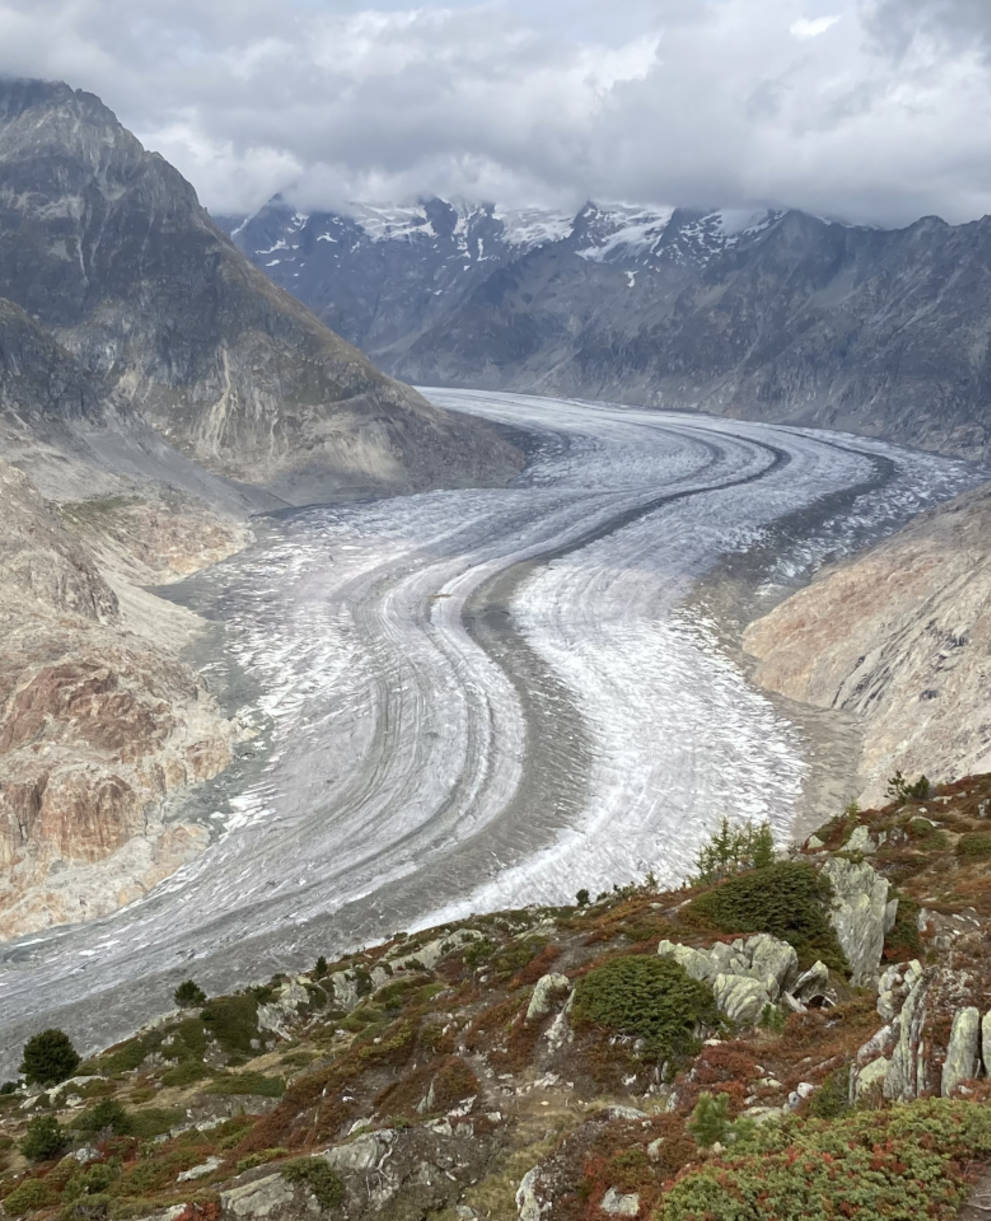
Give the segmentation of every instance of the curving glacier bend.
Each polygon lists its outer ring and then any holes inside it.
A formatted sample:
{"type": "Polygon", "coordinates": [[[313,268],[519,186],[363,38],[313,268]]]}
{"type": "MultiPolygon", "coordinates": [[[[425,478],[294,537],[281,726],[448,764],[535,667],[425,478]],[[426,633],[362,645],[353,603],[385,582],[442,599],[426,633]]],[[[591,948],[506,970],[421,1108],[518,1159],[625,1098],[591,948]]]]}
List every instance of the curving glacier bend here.
{"type": "Polygon", "coordinates": [[[255,693],[248,717],[257,732],[246,757],[211,791],[201,814],[217,832],[209,851],[142,900],[105,919],[0,946],[0,1072],[11,1072],[24,1036],[45,1025],[62,1026],[83,1046],[103,1045],[168,1006],[175,981],[190,974],[213,990],[244,985],[259,968],[295,967],[345,947],[475,909],[570,899],[581,886],[594,892],[652,871],[664,883],[688,873],[699,842],[723,815],[769,820],[783,839],[801,808],[809,764],[804,735],[755,689],[718,645],[716,628],[685,608],[694,587],[729,557],[765,556],[753,579],[783,587],[979,480],[967,465],[858,438],[692,416],[494,393],[428,391],[439,405],[478,414],[527,434],[534,451],[525,475],[512,488],[450,491],[301,511],[272,522],[257,546],[187,583],[177,595],[224,626],[225,651],[213,668],[255,693]]]}

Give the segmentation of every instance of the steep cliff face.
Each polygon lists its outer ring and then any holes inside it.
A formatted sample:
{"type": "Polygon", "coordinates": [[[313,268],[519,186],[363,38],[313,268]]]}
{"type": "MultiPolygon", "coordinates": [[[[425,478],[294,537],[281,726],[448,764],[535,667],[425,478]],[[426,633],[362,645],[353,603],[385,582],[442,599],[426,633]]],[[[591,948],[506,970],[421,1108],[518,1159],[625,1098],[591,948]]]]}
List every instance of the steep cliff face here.
{"type": "Polygon", "coordinates": [[[924,772],[935,780],[991,768],[991,667],[988,663],[991,627],[991,488],[985,487],[929,514],[865,556],[827,571],[746,630],[743,646],[759,659],[755,677],[767,687],[799,701],[850,710],[864,719],[865,742],[861,764],[865,800],[876,800],[884,791],[885,781],[897,768],[912,776],[924,772]]]}
{"type": "MultiPolygon", "coordinates": [[[[159,156],[146,152],[96,97],[56,83],[0,81],[0,292],[28,312],[75,357],[83,374],[138,420],[151,424],[178,449],[227,476],[275,486],[289,497],[309,498],[341,488],[404,487],[502,477],[518,461],[515,452],[486,427],[444,415],[408,388],[379,373],[360,353],[322,326],[299,302],[277,289],[238,253],[200,207],[192,187],[159,156]]],[[[75,409],[80,397],[75,387],[51,388],[58,411],[75,409]]]]}
{"type": "Polygon", "coordinates": [[[340,327],[394,374],[423,384],[455,384],[553,392],[841,428],[966,456],[991,453],[991,366],[988,359],[991,218],[953,228],[933,216],[896,231],[844,225],[795,211],[745,214],[588,204],[570,222],[552,214],[522,222],[511,214],[429,200],[418,209],[353,209],[353,215],[305,214],[273,205],[235,229],[235,239],[263,270],[340,327]],[[361,282],[378,286],[374,296],[360,293],[361,282]]]}
{"type": "MultiPolygon", "coordinates": [[[[97,502],[74,508],[64,520],[43,501],[20,472],[0,462],[0,630],[5,645],[0,653],[0,867],[4,880],[0,938],[47,925],[99,915],[142,893],[201,847],[206,837],[201,828],[165,821],[166,798],[222,770],[228,762],[234,730],[196,676],[163,643],[169,636],[177,644],[184,631],[163,603],[157,623],[151,596],[129,586],[120,563],[110,584],[80,534],[107,533],[95,518],[159,513],[173,524],[168,537],[175,539],[175,513],[146,505],[97,502]],[[147,635],[128,630],[140,623],[147,635]]],[[[157,544],[155,532],[144,523],[140,532],[144,559],[135,553],[131,574],[140,577],[152,562],[159,577],[173,575],[180,556],[157,544]]],[[[233,550],[242,539],[238,528],[214,519],[213,553],[233,550]]],[[[115,542],[122,555],[128,535],[115,542]]],[[[106,548],[115,546],[112,530],[106,548]]]]}

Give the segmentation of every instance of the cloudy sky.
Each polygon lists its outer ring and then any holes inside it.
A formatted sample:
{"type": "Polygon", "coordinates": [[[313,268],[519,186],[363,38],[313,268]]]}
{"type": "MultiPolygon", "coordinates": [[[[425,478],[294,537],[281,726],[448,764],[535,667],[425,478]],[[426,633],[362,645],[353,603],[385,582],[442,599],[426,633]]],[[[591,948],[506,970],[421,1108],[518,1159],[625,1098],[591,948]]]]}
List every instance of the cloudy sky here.
{"type": "Polygon", "coordinates": [[[571,208],[586,198],[731,206],[791,205],[851,220],[898,224],[933,211],[955,222],[991,212],[991,0],[457,0],[366,4],[356,0],[0,0],[0,72],[61,79],[98,93],[141,138],[180,167],[213,211],[246,212],[282,188],[307,207],[339,205],[348,199],[397,200],[428,192],[571,208]]]}

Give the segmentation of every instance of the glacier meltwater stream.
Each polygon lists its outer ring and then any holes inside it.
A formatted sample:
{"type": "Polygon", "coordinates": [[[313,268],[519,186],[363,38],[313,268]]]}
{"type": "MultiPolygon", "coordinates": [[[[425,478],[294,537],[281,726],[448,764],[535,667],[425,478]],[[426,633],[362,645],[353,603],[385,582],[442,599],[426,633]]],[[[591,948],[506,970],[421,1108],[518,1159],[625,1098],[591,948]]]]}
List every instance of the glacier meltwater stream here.
{"type": "Polygon", "coordinates": [[[198,803],[215,832],[210,849],[149,895],[108,918],[20,939],[0,948],[0,1072],[12,1072],[23,1037],[46,1025],[63,1026],[81,1046],[105,1045],[168,1006],[174,983],[191,974],[210,991],[231,988],[409,927],[497,907],[570,899],[581,886],[593,892],[653,872],[661,882],[677,882],[688,872],[700,841],[722,815],[769,820],[783,839],[801,808],[809,763],[803,733],[756,690],[721,648],[714,627],[686,609],[694,587],[728,558],[762,554],[761,580],[785,586],[977,481],[966,465],[858,438],[694,416],[491,393],[428,391],[439,405],[483,416],[527,436],[532,460],[512,487],[437,492],[299,511],[270,521],[254,547],[192,580],[174,594],[223,627],[223,654],[205,668],[251,695],[246,716],[257,732],[244,757],[198,803]]]}

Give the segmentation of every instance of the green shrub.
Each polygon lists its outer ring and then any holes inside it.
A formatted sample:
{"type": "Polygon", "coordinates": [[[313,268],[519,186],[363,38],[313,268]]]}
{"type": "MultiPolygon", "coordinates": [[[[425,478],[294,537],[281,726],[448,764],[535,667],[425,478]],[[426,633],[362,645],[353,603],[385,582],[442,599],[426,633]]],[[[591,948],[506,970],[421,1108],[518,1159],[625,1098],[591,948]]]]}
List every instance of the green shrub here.
{"type": "Polygon", "coordinates": [[[185,1111],[177,1108],[147,1108],[130,1113],[129,1120],[130,1134],[140,1139],[150,1139],[166,1133],[183,1122],[185,1118],[185,1111]]]}
{"type": "Polygon", "coordinates": [[[968,1170],[991,1156],[991,1108],[974,1103],[940,1099],[896,1105],[885,1111],[858,1112],[832,1121],[793,1118],[757,1127],[728,1152],[691,1171],[673,1185],[655,1210],[654,1221],[806,1221],[814,1217],[841,1217],[861,1221],[907,1221],[914,1217],[951,1221],[969,1192],[968,1170]]]}
{"type": "Polygon", "coordinates": [[[991,833],[969,833],[961,836],[956,845],[956,852],[958,856],[970,859],[986,859],[991,857],[991,833]]]}
{"type": "Polygon", "coordinates": [[[889,898],[897,898],[898,902],[895,920],[884,941],[884,957],[886,961],[897,962],[923,956],[924,949],[918,926],[918,916],[921,909],[919,904],[913,899],[899,892],[889,891],[889,898]]]}
{"type": "Polygon", "coordinates": [[[905,829],[910,839],[914,841],[930,851],[944,851],[948,846],[948,841],[945,831],[925,817],[914,817],[907,822],[905,829]]]}
{"type": "Polygon", "coordinates": [[[485,936],[468,944],[463,951],[463,960],[468,969],[475,969],[487,960],[495,951],[496,947],[492,940],[485,936]]]}
{"type": "Polygon", "coordinates": [[[577,907],[584,907],[590,904],[590,895],[587,888],[581,888],[576,894],[575,898],[577,907]]]}
{"type": "Polygon", "coordinates": [[[75,1172],[68,1180],[63,1191],[63,1200],[70,1202],[103,1193],[119,1175],[119,1169],[108,1163],[96,1163],[75,1172]]]}
{"type": "Polygon", "coordinates": [[[257,1019],[258,1001],[252,994],[212,998],[201,1012],[200,1016],[207,1029],[227,1052],[240,1052],[246,1055],[254,1055],[255,1049],[250,1045],[259,1038],[257,1019]]]}
{"type": "Polygon", "coordinates": [[[20,1148],[24,1156],[32,1161],[43,1161],[59,1156],[68,1146],[70,1140],[53,1115],[43,1115],[32,1119],[28,1125],[25,1136],[21,1143],[20,1148]]]}
{"type": "Polygon", "coordinates": [[[55,1186],[42,1179],[27,1179],[5,1196],[3,1202],[6,1215],[10,1217],[18,1217],[37,1209],[52,1205],[56,1199],[55,1186]]]}
{"type": "Polygon", "coordinates": [[[686,912],[700,918],[726,933],[767,933],[792,944],[802,957],[811,959],[818,957],[835,969],[845,969],[847,964],[828,920],[828,906],[832,893],[829,881],[810,864],[804,862],[782,861],[726,880],[691,901],[686,912]]]}
{"type": "Polygon", "coordinates": [[[197,1007],[204,1004],[207,998],[205,993],[192,979],[188,979],[177,987],[173,995],[174,1002],[181,1008],[197,1007]]]}
{"type": "Polygon", "coordinates": [[[43,1085],[54,1085],[73,1076],[81,1060],[65,1031],[57,1029],[47,1029],[31,1037],[24,1046],[22,1062],[19,1069],[29,1083],[37,1083],[43,1085]]]}
{"type": "Polygon", "coordinates": [[[272,1097],[281,1097],[285,1091],[285,1081],[278,1077],[268,1077],[258,1072],[246,1072],[219,1078],[206,1087],[205,1093],[219,1095],[248,1095],[272,1097]]]}
{"type": "Polygon", "coordinates": [[[237,1173],[241,1174],[257,1167],[288,1156],[289,1151],[282,1147],[272,1147],[250,1154],[238,1162],[236,1168],[237,1173]]]}
{"type": "Polygon", "coordinates": [[[515,974],[526,966],[547,947],[548,941],[547,937],[528,936],[511,942],[493,954],[489,960],[488,966],[499,977],[506,978],[515,974]]]}
{"type": "Polygon", "coordinates": [[[114,1202],[110,1194],[103,1192],[81,1197],[77,1200],[64,1206],[59,1215],[59,1221],[103,1221],[111,1215],[111,1206],[114,1202]]]}
{"type": "Polygon", "coordinates": [[[200,1061],[192,1059],[183,1059],[176,1066],[166,1071],[160,1079],[163,1086],[181,1087],[192,1084],[212,1075],[212,1070],[200,1061]]]}
{"type": "Polygon", "coordinates": [[[345,1196],[344,1187],[342,1181],[326,1162],[319,1158],[308,1158],[304,1157],[288,1162],[279,1168],[280,1172],[287,1181],[294,1184],[305,1184],[313,1194],[322,1209],[328,1209],[343,1203],[345,1196]]]}
{"type": "Polygon", "coordinates": [[[85,1135],[94,1137],[104,1133],[112,1133],[118,1135],[124,1135],[130,1133],[130,1119],[122,1105],[114,1099],[106,1098],[85,1109],[73,1122],[71,1126],[85,1135]]]}
{"type": "Polygon", "coordinates": [[[849,1092],[850,1068],[848,1064],[836,1069],[827,1076],[821,1085],[812,1095],[809,1102],[808,1113],[810,1117],[821,1119],[834,1119],[844,1114],[850,1109],[849,1092]]]}
{"type": "Polygon", "coordinates": [[[318,980],[326,976],[328,971],[328,965],[325,955],[320,955],[316,960],[313,972],[313,977],[318,980]]]}
{"type": "Polygon", "coordinates": [[[688,1053],[696,1046],[699,1028],[716,1025],[717,1015],[711,989],[689,977],[682,967],[670,959],[648,955],[633,955],[612,960],[592,970],[577,981],[571,1018],[577,1026],[591,1026],[643,1040],[647,1051],[660,1059],[688,1053]]]}

